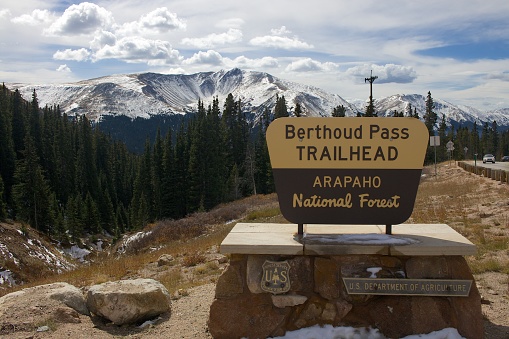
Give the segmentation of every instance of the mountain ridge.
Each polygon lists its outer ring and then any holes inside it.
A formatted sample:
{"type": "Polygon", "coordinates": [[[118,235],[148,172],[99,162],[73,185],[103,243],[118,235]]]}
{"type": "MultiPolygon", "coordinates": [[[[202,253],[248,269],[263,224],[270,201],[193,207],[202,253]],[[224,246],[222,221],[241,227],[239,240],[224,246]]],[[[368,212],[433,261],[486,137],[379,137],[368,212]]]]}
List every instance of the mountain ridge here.
{"type": "MultiPolygon", "coordinates": [[[[187,75],[180,74],[138,73],[112,75],[65,84],[32,85],[13,84],[11,89],[18,89],[24,98],[30,98],[35,88],[40,105],[60,105],[61,110],[69,115],[79,115],[86,114],[89,119],[100,121],[104,115],[124,115],[133,119],[140,117],[147,119],[156,115],[186,114],[194,112],[199,99],[208,105],[216,96],[222,103],[230,92],[235,99],[241,101],[244,111],[253,113],[252,118],[255,123],[266,108],[273,109],[276,96],[285,96],[288,108],[292,113],[297,101],[301,106],[306,116],[330,116],[334,108],[341,105],[345,107],[347,116],[354,116],[365,111],[366,101],[358,100],[352,103],[347,101],[337,94],[329,93],[317,87],[283,80],[264,72],[247,71],[235,68],[230,70],[223,70],[216,72],[204,72],[187,75]]],[[[469,106],[458,105],[433,97],[439,121],[444,114],[448,125],[459,125],[497,121],[498,126],[509,129],[509,108],[485,112],[469,106]]],[[[375,100],[375,107],[379,116],[391,116],[394,110],[405,113],[409,104],[416,108],[421,119],[425,111],[425,96],[418,94],[395,94],[391,96],[375,100]]]]}

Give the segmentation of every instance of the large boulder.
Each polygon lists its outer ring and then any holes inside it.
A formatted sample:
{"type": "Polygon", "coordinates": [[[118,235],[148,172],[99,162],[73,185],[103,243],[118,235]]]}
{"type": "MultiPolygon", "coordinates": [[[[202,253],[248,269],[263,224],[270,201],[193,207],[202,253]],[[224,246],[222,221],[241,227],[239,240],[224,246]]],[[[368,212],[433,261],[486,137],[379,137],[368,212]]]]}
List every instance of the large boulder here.
{"type": "Polygon", "coordinates": [[[51,322],[56,323],[81,323],[80,314],[85,315],[89,314],[82,291],[76,287],[67,283],[59,282],[57,283],[49,284],[32,287],[8,294],[0,298],[0,336],[5,335],[11,335],[16,332],[33,331],[39,324],[51,322]]]}
{"type": "Polygon", "coordinates": [[[86,301],[87,306],[90,312],[106,319],[117,325],[130,324],[134,324],[151,319],[161,314],[171,311],[171,300],[170,295],[166,288],[156,280],[150,279],[138,279],[134,280],[125,280],[110,282],[92,286],[88,291],[86,301]]]}

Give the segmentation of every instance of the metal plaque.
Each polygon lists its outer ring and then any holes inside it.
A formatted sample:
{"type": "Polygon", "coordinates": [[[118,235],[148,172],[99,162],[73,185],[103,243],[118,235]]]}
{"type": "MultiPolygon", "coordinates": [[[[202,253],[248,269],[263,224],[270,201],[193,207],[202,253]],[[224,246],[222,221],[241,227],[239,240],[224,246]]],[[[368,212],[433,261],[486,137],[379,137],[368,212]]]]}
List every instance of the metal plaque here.
{"type": "Polygon", "coordinates": [[[372,278],[342,278],[348,294],[392,295],[417,296],[449,296],[468,297],[472,283],[472,280],[457,280],[435,279],[394,279],[372,278]]]}
{"type": "Polygon", "coordinates": [[[287,261],[283,261],[277,262],[266,260],[262,266],[263,270],[263,274],[261,282],[261,289],[266,292],[274,294],[280,294],[288,292],[290,289],[290,283],[289,274],[290,266],[287,261]]]}

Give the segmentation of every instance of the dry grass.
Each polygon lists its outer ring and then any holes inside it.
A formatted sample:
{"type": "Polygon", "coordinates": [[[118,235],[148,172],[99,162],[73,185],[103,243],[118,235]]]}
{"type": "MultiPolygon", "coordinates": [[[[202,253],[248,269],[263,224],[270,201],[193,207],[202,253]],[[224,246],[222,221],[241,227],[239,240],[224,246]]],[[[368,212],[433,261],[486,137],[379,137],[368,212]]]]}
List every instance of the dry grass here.
{"type": "Polygon", "coordinates": [[[455,166],[444,163],[439,165],[438,176],[428,175],[424,177],[420,184],[413,213],[409,221],[413,223],[446,223],[463,235],[477,246],[477,255],[466,258],[474,274],[492,271],[497,272],[509,273],[509,186],[495,181],[468,173],[455,166]]]}

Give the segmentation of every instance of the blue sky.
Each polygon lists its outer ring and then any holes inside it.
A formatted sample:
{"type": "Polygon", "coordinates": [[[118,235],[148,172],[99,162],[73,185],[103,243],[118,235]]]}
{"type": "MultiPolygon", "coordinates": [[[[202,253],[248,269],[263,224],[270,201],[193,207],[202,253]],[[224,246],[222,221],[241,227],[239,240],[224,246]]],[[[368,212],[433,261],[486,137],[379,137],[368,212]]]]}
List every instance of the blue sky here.
{"type": "Polygon", "coordinates": [[[426,94],[430,91],[433,97],[484,110],[509,107],[509,0],[451,0],[445,1],[373,0],[253,1],[249,2],[225,0],[208,1],[182,0],[113,0],[82,2],[47,0],[3,0],[0,4],[0,81],[7,83],[58,83],[71,82],[113,74],[147,72],[192,74],[198,72],[235,68],[266,72],[283,79],[319,87],[329,92],[338,94],[347,100],[369,98],[369,85],[363,80],[373,72],[378,78],[373,85],[374,99],[395,94],[426,94]]]}

